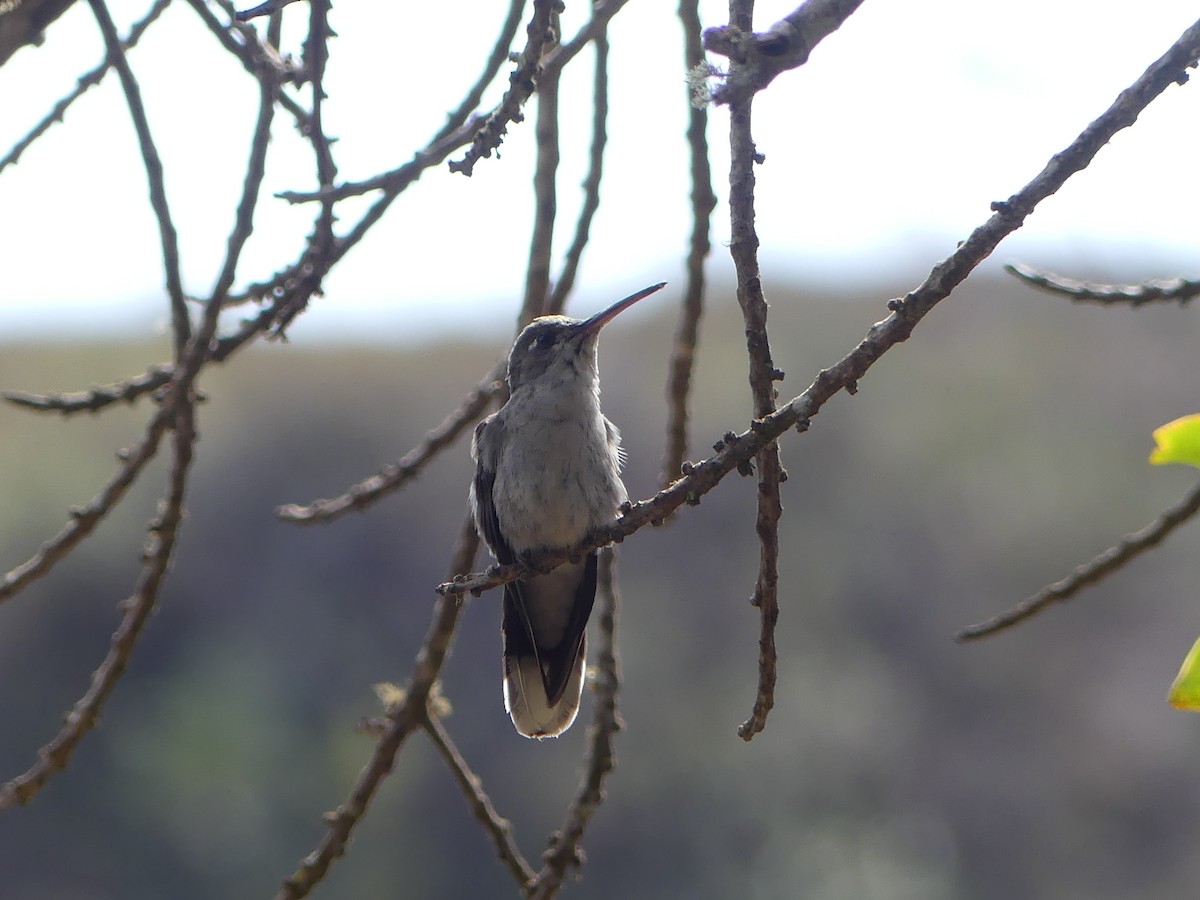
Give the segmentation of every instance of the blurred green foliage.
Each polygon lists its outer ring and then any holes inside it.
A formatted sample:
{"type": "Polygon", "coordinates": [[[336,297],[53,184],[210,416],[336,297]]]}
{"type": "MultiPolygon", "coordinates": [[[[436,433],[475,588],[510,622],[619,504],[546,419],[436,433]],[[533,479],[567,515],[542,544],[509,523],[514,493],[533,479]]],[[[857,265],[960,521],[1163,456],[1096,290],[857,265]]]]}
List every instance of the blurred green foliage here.
{"type": "MultiPolygon", "coordinates": [[[[566,897],[898,900],[1188,897],[1200,880],[1194,837],[1200,818],[1194,763],[1200,720],[1172,712],[1162,693],[1200,624],[1194,528],[1065,606],[977,646],[954,645],[956,629],[1023,598],[1149,519],[1190,485],[1191,472],[1145,466],[1150,430],[1197,404],[1196,315],[1178,308],[1111,310],[1078,307],[988,278],[974,279],[866,376],[856,397],[837,396],[804,435],[786,438],[778,702],[764,733],[747,745],[734,734],[755,696],[757,615],[748,602],[756,565],[752,482],[733,476],[667,527],[645,530],[620,547],[623,716],[616,771],[586,840],[587,863],[566,897]]],[[[465,443],[442,455],[419,481],[365,513],[307,529],[274,520],[275,505],[333,495],[405,452],[450,409],[508,345],[508,337],[398,349],[263,344],[205,375],[199,454],[180,549],[158,611],[97,730],[31,806],[0,814],[0,894],[7,900],[267,897],[324,833],[320,815],[343,799],[371,747],[353,726],[378,708],[371,684],[405,679],[464,512],[470,466],[465,443]]],[[[0,778],[23,771],[79,694],[108,644],[164,474],[159,465],[77,555],[0,610],[0,778]]],[[[439,758],[417,734],[318,897],[515,897],[516,891],[439,758]]],[[[519,739],[501,707],[497,597],[472,599],[444,681],[455,710],[447,725],[534,861],[575,787],[586,727],[544,744],[519,739]]],[[[145,406],[64,420],[0,407],[0,566],[26,559],[115,469],[114,451],[139,435],[145,406]]],[[[606,410],[625,434],[630,495],[649,495],[658,479],[671,314],[640,309],[605,333],[600,352],[606,410]]],[[[772,341],[786,399],[844,353],[907,285],[890,284],[864,297],[776,291],[772,341]]],[[[0,347],[0,388],[71,391],[138,372],[164,356],[165,347],[46,344],[0,347]]],[[[697,375],[693,458],[750,418],[741,325],[735,310],[717,309],[705,320],[697,375]]]]}

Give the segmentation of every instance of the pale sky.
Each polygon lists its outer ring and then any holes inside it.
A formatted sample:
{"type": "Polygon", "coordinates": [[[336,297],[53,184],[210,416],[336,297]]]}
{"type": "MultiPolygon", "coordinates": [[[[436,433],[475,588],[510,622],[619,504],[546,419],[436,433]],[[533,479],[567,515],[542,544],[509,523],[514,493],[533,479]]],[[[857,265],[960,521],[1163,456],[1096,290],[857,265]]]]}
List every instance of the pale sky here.
{"type": "MultiPolygon", "coordinates": [[[[1192,1],[1147,0],[1133,16],[1127,4],[1065,0],[1014,0],[1001,4],[938,0],[868,0],[845,26],[818,46],[807,66],[784,74],[756,101],[755,138],[767,164],[759,168],[759,228],[767,287],[797,275],[815,284],[876,282],[905,273],[893,291],[903,291],[989,215],[989,203],[1017,191],[1175,40],[1197,13],[1192,1]]],[[[159,245],[127,110],[111,75],[0,178],[0,340],[12,335],[150,333],[165,320],[159,245]]],[[[511,129],[499,159],[481,160],[470,180],[441,168],[429,171],[326,281],[327,293],[292,331],[293,340],[328,335],[402,339],[471,323],[510,325],[522,289],[532,198],[532,119],[511,129]]],[[[682,49],[673,1],[632,0],[612,23],[610,139],[603,202],[580,275],[580,313],[658,279],[681,283],[689,222],[682,49]]],[[[1138,277],[1200,274],[1196,156],[1200,146],[1200,84],[1171,88],[998,250],[994,263],[1017,259],[1077,275],[1121,267],[1138,277]]],[[[405,160],[434,133],[477,73],[506,5],[445,19],[441,3],[334,4],[327,121],[343,179],[360,179],[405,160]]],[[[215,279],[240,185],[257,89],[223,54],[186,5],[177,2],[132,53],[163,159],[181,240],[186,288],[203,295],[215,279]]],[[[42,49],[24,49],[0,70],[0,154],[13,144],[103,53],[87,4],[79,3],[51,28],[42,49]]],[[[586,60],[564,86],[559,248],[568,243],[590,138],[586,60]]],[[[258,280],[295,257],[312,212],[269,198],[245,259],[244,276],[258,280]]],[[[269,162],[269,190],[312,187],[310,156],[281,114],[269,162]]],[[[717,108],[710,117],[717,194],[726,196],[727,115],[717,108]]],[[[729,273],[727,208],[720,206],[714,221],[713,276],[729,273]]],[[[121,31],[148,8],[149,0],[112,0],[121,31]]],[[[755,26],[764,30],[795,3],[759,2],[755,26]]],[[[284,15],[295,35],[306,22],[306,7],[295,3],[284,15]]],[[[722,24],[726,4],[706,2],[705,25],[722,24]]],[[[583,5],[568,2],[567,34],[573,31],[583,5]]]]}

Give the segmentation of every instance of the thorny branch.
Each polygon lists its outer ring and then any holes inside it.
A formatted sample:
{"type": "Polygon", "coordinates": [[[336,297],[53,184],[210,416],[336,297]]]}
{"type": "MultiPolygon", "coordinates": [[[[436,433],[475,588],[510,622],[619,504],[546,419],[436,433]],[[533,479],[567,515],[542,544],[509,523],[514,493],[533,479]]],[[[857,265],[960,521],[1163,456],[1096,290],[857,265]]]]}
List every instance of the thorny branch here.
{"type": "Polygon", "coordinates": [[[450,164],[451,171],[470,176],[477,161],[481,158],[489,158],[502,142],[509,124],[523,121],[522,107],[535,90],[542,71],[542,57],[547,48],[552,45],[557,36],[552,24],[556,16],[560,0],[533,0],[533,12],[526,30],[527,42],[509,79],[509,87],[497,109],[487,117],[479,129],[470,148],[463,158],[450,164]]]}

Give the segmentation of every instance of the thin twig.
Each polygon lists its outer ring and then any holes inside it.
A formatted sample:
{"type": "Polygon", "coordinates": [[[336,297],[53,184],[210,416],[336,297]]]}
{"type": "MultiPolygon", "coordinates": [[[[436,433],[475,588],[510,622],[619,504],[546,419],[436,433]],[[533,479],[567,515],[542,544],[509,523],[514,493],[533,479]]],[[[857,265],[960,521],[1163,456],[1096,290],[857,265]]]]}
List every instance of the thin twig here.
{"type": "Polygon", "coordinates": [[[299,524],[307,524],[330,521],[352,510],[363,510],[415,478],[439,452],[449,446],[483,415],[492,399],[501,392],[505,364],[501,362],[471,390],[457,408],[423,438],[419,444],[393,464],[387,466],[378,473],[354,485],[338,497],[318,500],[306,505],[288,504],[278,508],[275,513],[279,518],[299,524]]]}
{"type": "Polygon", "coordinates": [[[1178,527],[1200,512],[1200,484],[1196,484],[1182,499],[1165,510],[1154,520],[1138,531],[1124,536],[1120,541],[1086,563],[1075,568],[1069,576],[1045,587],[1041,591],[1002,613],[986,621],[967,627],[956,635],[956,640],[964,642],[990,636],[1013,626],[1035,615],[1054,603],[1066,601],[1084,588],[1098,582],[1119,569],[1142,553],[1159,544],[1178,527]]]}
{"type": "MultiPolygon", "coordinates": [[[[9,153],[0,161],[0,171],[17,162],[22,154],[57,122],[62,122],[66,112],[72,104],[88,90],[101,82],[111,66],[111,60],[106,58],[102,63],[80,77],[75,88],[68,94],[59,100],[45,117],[10,149],[9,153]]],[[[123,50],[127,51],[135,47],[142,36],[149,27],[169,5],[170,0],[157,0],[144,17],[133,25],[128,35],[121,43],[123,50]]]]}
{"type": "Polygon", "coordinates": [[[166,194],[163,167],[151,133],[139,87],[122,49],[119,36],[104,0],[88,0],[104,38],[110,62],[118,74],[134,126],[148,181],[150,200],[159,228],[166,288],[170,306],[176,354],[180,354],[190,335],[189,315],[180,275],[178,240],[166,194]]]}
{"type": "MultiPolygon", "coordinates": [[[[743,313],[749,361],[749,378],[756,419],[762,419],[775,412],[775,382],[783,377],[772,361],[767,325],[767,303],[763,290],[757,254],[759,241],[755,228],[755,181],[754,166],[762,162],[752,138],[752,111],[753,93],[730,103],[730,195],[731,236],[729,248],[737,276],[737,298],[743,313]]],[[[774,702],[777,662],[774,632],[778,616],[778,523],[782,513],[780,486],[783,475],[778,442],[768,442],[757,453],[758,480],[756,530],[760,544],[760,564],[751,603],[760,611],[759,670],[756,697],[751,715],[738,729],[738,734],[746,741],[762,730],[774,702]]],[[[752,0],[735,0],[730,6],[730,27],[749,30],[753,6],[752,0]]]]}
{"type": "Polygon", "coordinates": [[[513,837],[511,823],[497,812],[478,775],[472,771],[445,729],[439,717],[429,711],[422,724],[461,788],[475,816],[492,838],[499,858],[507,867],[522,889],[535,878],[535,873],[518,848],[513,837]]]}
{"type": "Polygon", "coordinates": [[[1133,285],[1088,282],[1065,277],[1022,264],[1009,264],[1004,267],[1009,273],[1032,286],[1057,295],[1066,296],[1077,302],[1091,302],[1107,305],[1126,305],[1134,307],[1157,302],[1178,302],[1182,307],[1200,294],[1200,280],[1188,280],[1181,278],[1147,280],[1133,285]]]}
{"type": "Polygon", "coordinates": [[[470,176],[477,161],[482,158],[489,158],[502,142],[509,125],[523,120],[522,107],[534,91],[542,71],[542,57],[547,47],[552,45],[555,35],[552,23],[557,17],[556,11],[560,0],[533,0],[533,12],[526,30],[527,42],[509,79],[510,83],[497,109],[483,122],[463,159],[450,162],[450,171],[470,176]]]}
{"type": "Polygon", "coordinates": [[[909,338],[918,323],[959,285],[1007,236],[1018,229],[1038,204],[1054,193],[1074,174],[1087,166],[1113,135],[1134,123],[1141,111],[1170,85],[1181,80],[1200,55],[1200,21],[1191,27],[1063,151],[1053,156],[1044,169],[1007,201],[993,203],[993,215],[969,235],[950,256],[935,266],[921,285],[901,299],[889,300],[890,315],[873,325],[857,345],[832,367],[821,371],[808,388],[772,414],[755,422],[741,434],[730,432],[714,445],[716,454],[698,463],[684,465],[684,476],[654,496],[629,505],[615,522],[600,530],[576,547],[539,553],[526,564],[501,565],[438,586],[442,594],[477,593],[526,576],[547,571],[588,550],[618,542],[650,523],[660,521],[684,503],[695,504],[734,469],[743,468],[761,449],[793,427],[806,431],[812,418],[837,392],[856,390],[860,379],[888,350],[909,338]]]}
{"type": "MultiPolygon", "coordinates": [[[[537,316],[548,313],[550,272],[557,207],[556,180],[560,157],[558,111],[561,70],[539,76],[536,124],[535,128],[536,158],[533,181],[534,191],[534,216],[526,274],[525,293],[518,320],[519,327],[537,316]]],[[[550,30],[556,33],[558,17],[555,13],[551,19],[550,30]]]]}
{"type": "MultiPolygon", "coordinates": [[[[436,138],[414,155],[413,159],[393,169],[359,181],[347,182],[318,191],[279,191],[275,196],[292,204],[326,200],[337,201],[375,191],[401,191],[418,178],[425,170],[441,163],[448,155],[471,141],[474,134],[473,121],[468,121],[448,134],[436,138]]],[[[247,295],[255,293],[248,290],[247,295]]],[[[259,294],[263,286],[259,286],[259,294]]]]}
{"type": "Polygon", "coordinates": [[[177,426],[173,438],[173,456],[167,496],[162,511],[149,526],[149,540],[144,555],[145,563],[135,592],[121,604],[122,618],[112,637],[108,653],[93,674],[88,690],[67,715],[63,726],[53,739],[38,751],[36,763],[25,772],[0,786],[0,809],[27,803],[51,777],[66,767],[73,752],[83,738],[96,724],[101,710],[127,665],[134,647],[154,608],[160,586],[167,572],[183,513],[183,499],[191,460],[194,435],[177,426]]]}
{"type": "Polygon", "coordinates": [[[4,399],[20,407],[41,412],[59,412],[65,416],[82,411],[97,412],[119,402],[133,403],[137,399],[159,389],[169,382],[173,371],[173,365],[166,363],[153,366],[144,373],[116,383],[93,387],[88,391],[41,394],[22,392],[3,392],[4,399]]]}
{"type": "Polygon", "coordinates": [[[525,5],[525,0],[510,0],[509,12],[498,34],[497,39],[479,77],[455,110],[448,115],[446,123],[433,139],[434,143],[447,137],[458,130],[476,110],[487,87],[493,81],[509,54],[525,5]]]}
{"type": "MultiPolygon", "coordinates": [[[[353,830],[361,820],[383,780],[394,766],[396,755],[412,731],[419,728],[427,715],[426,708],[434,685],[445,663],[462,609],[459,598],[442,596],[434,604],[432,623],[414,662],[412,674],[406,688],[404,701],[391,710],[386,718],[387,727],[379,738],[371,756],[346,800],[324,818],[328,830],[315,849],[303,859],[295,872],[283,881],[276,895],[276,900],[294,900],[307,895],[326,874],[335,860],[344,854],[353,830]]],[[[472,518],[467,515],[454,551],[450,571],[455,574],[468,571],[476,555],[479,541],[472,518]]]]}
{"type": "MultiPolygon", "coordinates": [[[[241,62],[246,71],[260,81],[266,72],[272,73],[279,81],[296,83],[302,80],[304,72],[280,57],[274,45],[261,43],[253,27],[234,22],[233,27],[227,27],[219,21],[208,7],[206,0],[186,0],[225,49],[241,62]]],[[[311,114],[288,94],[281,91],[277,98],[280,105],[293,116],[300,134],[307,135],[311,127],[311,114]]],[[[225,2],[219,3],[231,16],[235,15],[231,5],[225,2]]]]}
{"type": "Polygon", "coordinates": [[[556,895],[567,875],[580,867],[584,858],[580,846],[585,829],[604,798],[604,781],[616,764],[613,742],[616,734],[625,727],[617,707],[620,678],[616,639],[619,598],[614,575],[615,551],[607,547],[600,555],[597,586],[600,614],[598,618],[599,647],[596,655],[594,720],[588,731],[588,745],[583,776],[577,792],[568,809],[562,827],[551,836],[549,847],[543,855],[544,865],[526,891],[530,900],[546,900],[556,895]]]}
{"type": "Polygon", "coordinates": [[[563,266],[550,294],[546,307],[547,314],[558,314],[562,312],[575,282],[582,255],[588,243],[591,223],[599,207],[604,156],[607,139],[606,124],[608,112],[608,78],[607,69],[609,48],[606,31],[602,28],[594,38],[595,56],[593,98],[592,136],[588,171],[582,184],[584,197],[572,241],[565,255],[563,266]]]}
{"type": "Polygon", "coordinates": [[[626,4],[629,0],[601,0],[592,7],[590,18],[571,39],[560,43],[546,54],[543,60],[543,67],[548,70],[561,70],[589,43],[605,32],[609,22],[626,4]]]}
{"type": "MultiPolygon", "coordinates": [[[[704,262],[710,251],[710,220],[717,201],[713,189],[706,130],[708,116],[704,107],[693,102],[693,91],[688,87],[689,120],[687,138],[690,153],[692,228],[686,265],[687,278],[669,364],[666,393],[668,401],[667,438],[661,483],[665,486],[678,478],[688,450],[688,403],[705,293],[704,262]]],[[[679,13],[684,35],[686,71],[691,71],[705,59],[700,36],[699,0],[680,0],[679,13]]]]}
{"type": "Polygon", "coordinates": [[[223,304],[234,281],[242,252],[253,230],[255,213],[265,175],[265,164],[279,87],[271,73],[264,71],[260,76],[260,103],[247,166],[242,195],[236,212],[234,226],[229,238],[224,263],[215,285],[210,303],[223,304]]]}
{"type": "Polygon", "coordinates": [[[160,408],[150,420],[140,441],[134,446],[122,452],[123,464],[115,475],[93,498],[86,506],[71,508],[69,521],[55,536],[43,544],[33,557],[7,572],[0,580],[0,601],[6,600],[22,590],[30,583],[48,572],[74,549],[119,502],[149,461],[156,455],[163,434],[170,423],[171,412],[160,408]]]}

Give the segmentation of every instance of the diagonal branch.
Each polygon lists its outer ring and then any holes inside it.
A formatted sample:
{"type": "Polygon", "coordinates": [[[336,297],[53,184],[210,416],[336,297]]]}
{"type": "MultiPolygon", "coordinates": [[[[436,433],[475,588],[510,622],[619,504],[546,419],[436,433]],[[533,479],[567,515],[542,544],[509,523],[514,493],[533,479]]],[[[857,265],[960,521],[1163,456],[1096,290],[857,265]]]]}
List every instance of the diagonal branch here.
{"type": "Polygon", "coordinates": [[[956,636],[956,640],[964,642],[990,636],[1013,626],[1035,615],[1054,603],[1066,601],[1084,588],[1098,582],[1119,569],[1139,555],[1160,543],[1177,528],[1200,512],[1200,484],[1197,484],[1178,502],[1162,512],[1157,518],[1138,531],[1124,536],[1118,543],[1077,568],[1067,577],[1044,588],[1036,594],[997,616],[964,629],[956,636]]]}
{"type": "Polygon", "coordinates": [[[430,712],[423,722],[424,729],[447,764],[467,799],[472,811],[492,838],[499,858],[508,868],[522,889],[534,879],[535,873],[518,848],[513,838],[511,823],[499,815],[483,787],[479,776],[472,771],[452,740],[438,716],[430,712]]]}
{"type": "Polygon", "coordinates": [[[108,653],[94,673],[88,690],[67,715],[63,726],[53,739],[38,751],[36,763],[25,772],[0,786],[0,810],[29,802],[51,777],[66,767],[73,752],[83,738],[97,723],[100,711],[126,668],[135,645],[155,606],[160,587],[167,573],[183,514],[183,501],[188,471],[192,460],[194,433],[176,426],[173,441],[173,455],[168,491],[161,513],[148,525],[149,539],[144,555],[145,563],[135,592],[121,604],[122,618],[112,637],[108,653]]]}
{"type": "MultiPolygon", "coordinates": [[[[333,862],[344,854],[353,830],[361,821],[381,784],[394,765],[397,754],[411,733],[420,728],[428,715],[426,708],[433,688],[445,663],[463,606],[457,597],[440,597],[435,604],[430,628],[414,662],[412,674],[405,690],[404,701],[388,712],[384,729],[367,764],[360,773],[347,799],[324,817],[328,830],[315,849],[302,860],[295,872],[282,881],[275,900],[296,900],[307,895],[326,875],[333,862]]],[[[454,551],[450,569],[454,573],[467,571],[473,562],[479,543],[473,520],[468,515],[454,551]]]]}
{"type": "Polygon", "coordinates": [[[555,32],[552,26],[559,0],[533,0],[533,12],[526,30],[527,41],[509,78],[509,86],[496,110],[487,118],[479,129],[470,148],[462,159],[450,163],[451,171],[470,176],[477,161],[482,158],[489,158],[503,141],[509,124],[522,122],[523,118],[522,108],[534,91],[542,72],[542,57],[547,47],[552,46],[555,39],[555,32]]]}
{"type": "MultiPolygon", "coordinates": [[[[0,162],[0,171],[17,162],[24,151],[56,123],[62,121],[68,108],[88,90],[101,82],[111,66],[111,59],[106,58],[102,63],[90,71],[79,77],[76,87],[68,94],[58,101],[42,120],[11,148],[7,155],[0,162]]],[[[128,51],[134,47],[148,28],[169,5],[170,0],[157,0],[144,17],[133,25],[127,37],[121,43],[122,50],[128,51]]]]}
{"type": "Polygon", "coordinates": [[[419,474],[440,451],[453,444],[460,434],[475,423],[484,413],[492,399],[505,389],[501,381],[505,364],[501,362],[469,393],[456,410],[449,415],[414,448],[395,463],[387,466],[377,474],[354,485],[343,494],[331,499],[320,499],[307,505],[289,504],[277,508],[276,514],[279,518],[299,524],[307,524],[330,521],[352,510],[362,510],[399,489],[419,474]]]}

